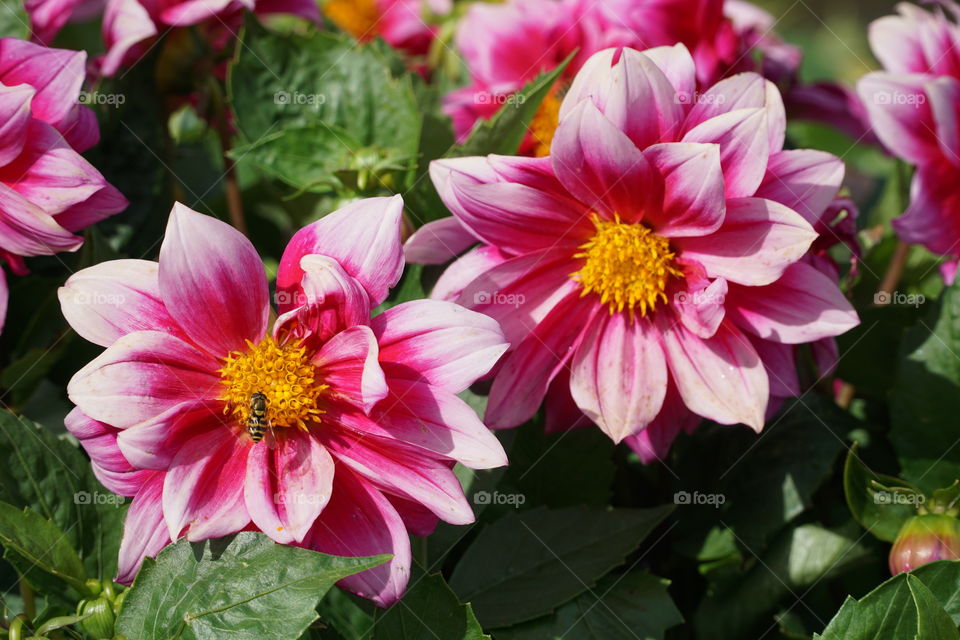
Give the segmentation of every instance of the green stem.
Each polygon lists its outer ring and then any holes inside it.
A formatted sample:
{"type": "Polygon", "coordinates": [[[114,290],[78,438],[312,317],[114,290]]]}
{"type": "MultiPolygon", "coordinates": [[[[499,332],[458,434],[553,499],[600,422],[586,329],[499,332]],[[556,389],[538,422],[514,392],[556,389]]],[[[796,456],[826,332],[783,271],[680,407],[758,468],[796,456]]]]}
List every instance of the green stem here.
{"type": "Polygon", "coordinates": [[[23,612],[26,617],[31,620],[35,617],[36,613],[35,600],[35,594],[31,587],[26,582],[22,577],[19,581],[19,587],[20,593],[23,603],[23,612]]]}

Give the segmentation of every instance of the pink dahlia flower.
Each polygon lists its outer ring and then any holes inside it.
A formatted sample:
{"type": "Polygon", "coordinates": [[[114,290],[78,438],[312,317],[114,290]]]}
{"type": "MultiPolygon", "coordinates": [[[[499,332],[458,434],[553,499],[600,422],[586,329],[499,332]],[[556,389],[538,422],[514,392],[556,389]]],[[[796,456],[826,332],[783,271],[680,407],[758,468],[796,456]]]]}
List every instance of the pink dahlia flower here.
{"type": "Polygon", "coordinates": [[[437,26],[426,21],[429,13],[439,16],[448,14],[452,8],[451,0],[326,0],[323,5],[324,14],[342,30],[350,34],[358,40],[364,42],[380,37],[393,47],[413,56],[422,56],[427,54],[436,36],[437,26]]]}
{"type": "Polygon", "coordinates": [[[684,46],[638,51],[630,49],[606,50],[594,55],[575,78],[560,108],[560,121],[549,158],[491,156],[435,161],[430,172],[440,195],[455,217],[424,226],[408,243],[408,259],[436,262],[479,243],[446,270],[433,293],[498,319],[512,347],[495,370],[485,421],[493,428],[513,427],[530,418],[547,396],[548,425],[570,425],[582,412],[615,441],[625,440],[638,451],[662,451],[682,427],[693,428],[702,416],[724,424],[742,423],[761,430],[771,393],[794,394],[792,346],[835,336],[858,324],[858,317],[831,277],[804,259],[818,235],[814,227],[834,200],[844,175],[842,162],[830,154],[809,150],[783,150],[785,119],[778,91],[754,72],[737,75],[708,88],[695,103],[679,99],[695,87],[694,61],[684,46]]]}
{"type": "Polygon", "coordinates": [[[278,317],[272,322],[265,269],[249,241],[232,227],[177,204],[172,211],[158,263],[139,260],[108,261],[75,274],[59,292],[64,314],[78,334],[107,349],[72,378],[67,391],[75,406],[66,426],[83,444],[101,481],[110,490],[133,499],[124,528],[118,579],[129,584],[143,559],[179,537],[200,540],[256,528],[277,541],[348,557],[393,553],[390,563],[344,580],[342,586],[386,606],[400,597],[408,580],[411,559],[408,532],[426,536],[440,519],[459,525],[474,519],[452,467],[456,461],[475,469],[505,465],[505,452],[468,405],[455,396],[489,370],[507,347],[496,321],[451,303],[419,299],[370,316],[401,276],[403,262],[400,242],[401,198],[371,198],[349,205],[296,233],[283,255],[277,279],[278,317]],[[260,440],[250,420],[259,417],[270,423],[260,440]],[[251,403],[254,394],[264,394],[265,413],[251,403]]]}
{"type": "Polygon", "coordinates": [[[68,21],[89,19],[102,12],[102,35],[107,52],[99,62],[99,72],[106,76],[113,75],[119,68],[147,50],[152,39],[171,27],[185,27],[210,21],[214,26],[224,27],[232,33],[238,30],[242,22],[242,11],[247,10],[261,14],[288,13],[319,22],[319,13],[315,0],[161,0],[26,0],[25,7],[29,15],[34,38],[41,42],[50,42],[68,21]]]}
{"type": "MultiPolygon", "coordinates": [[[[960,253],[960,201],[955,187],[960,177],[960,130],[957,126],[960,101],[960,27],[948,18],[940,8],[930,12],[908,4],[899,4],[900,15],[881,18],[871,24],[870,40],[873,51],[887,70],[868,74],[859,81],[858,88],[876,134],[890,152],[917,167],[912,184],[910,205],[901,217],[892,222],[896,231],[905,242],[921,244],[935,253],[955,256],[960,253]]],[[[954,3],[945,3],[957,17],[958,9],[954,3]]]]}
{"type": "MultiPolygon", "coordinates": [[[[13,38],[1,38],[0,43],[0,210],[0,260],[5,261],[13,272],[23,274],[26,270],[23,258],[78,250],[83,240],[76,232],[125,208],[128,202],[101,174],[79,154],[98,142],[99,133],[95,115],[88,109],[77,104],[84,78],[85,53],[49,48],[13,38]]],[[[0,328],[5,316],[8,292],[4,275],[0,269],[0,328]]]]}
{"type": "MultiPolygon", "coordinates": [[[[458,138],[466,138],[477,119],[489,118],[517,91],[543,71],[551,70],[576,51],[562,78],[540,108],[531,127],[531,134],[521,151],[524,155],[547,155],[557,122],[559,105],[571,79],[591,55],[611,46],[627,46],[639,49],[683,43],[696,59],[698,82],[708,85],[726,74],[752,68],[751,47],[764,52],[765,61],[777,60],[779,73],[789,73],[780,66],[800,65],[797,51],[777,41],[770,28],[763,28],[765,12],[744,2],[716,0],[612,0],[603,3],[590,0],[509,0],[506,4],[475,3],[469,9],[458,30],[456,43],[470,69],[471,83],[466,87],[452,92],[445,98],[445,110],[452,119],[458,138]]],[[[683,100],[694,100],[695,85],[689,95],[678,96],[683,100]]]]}

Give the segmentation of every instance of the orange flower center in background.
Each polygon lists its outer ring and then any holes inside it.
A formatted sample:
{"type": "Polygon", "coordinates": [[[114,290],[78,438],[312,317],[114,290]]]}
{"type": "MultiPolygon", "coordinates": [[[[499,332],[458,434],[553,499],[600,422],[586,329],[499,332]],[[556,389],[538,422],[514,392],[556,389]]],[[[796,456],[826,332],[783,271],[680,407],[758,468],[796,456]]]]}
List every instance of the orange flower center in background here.
{"type": "Polygon", "coordinates": [[[251,397],[258,392],[266,396],[266,416],[272,427],[287,427],[296,426],[303,429],[323,411],[318,407],[319,398],[328,385],[321,384],[316,378],[316,371],[303,347],[280,345],[269,335],[256,345],[247,342],[249,350],[231,352],[220,370],[223,391],[220,397],[226,404],[225,412],[234,415],[242,426],[250,417],[250,407],[251,397]]]}
{"type": "Polygon", "coordinates": [[[544,157],[550,154],[552,142],[559,120],[559,112],[564,92],[558,89],[559,85],[555,85],[541,103],[530,124],[529,128],[534,144],[534,156],[539,157],[544,157]]]}
{"type": "Polygon", "coordinates": [[[382,16],[375,0],[327,0],[323,6],[323,12],[339,29],[350,34],[358,40],[367,40],[373,38],[376,34],[376,25],[382,16]]]}
{"type": "Polygon", "coordinates": [[[570,276],[582,285],[582,296],[592,293],[599,295],[601,303],[608,305],[611,314],[628,310],[632,319],[638,308],[641,318],[658,305],[668,301],[665,291],[670,277],[680,277],[683,273],[674,265],[675,254],[671,249],[668,239],[660,236],[644,225],[621,222],[618,215],[613,221],[602,220],[594,213],[592,219],[596,229],[592,238],[578,248],[582,250],[573,257],[585,259],[584,265],[570,276]]]}

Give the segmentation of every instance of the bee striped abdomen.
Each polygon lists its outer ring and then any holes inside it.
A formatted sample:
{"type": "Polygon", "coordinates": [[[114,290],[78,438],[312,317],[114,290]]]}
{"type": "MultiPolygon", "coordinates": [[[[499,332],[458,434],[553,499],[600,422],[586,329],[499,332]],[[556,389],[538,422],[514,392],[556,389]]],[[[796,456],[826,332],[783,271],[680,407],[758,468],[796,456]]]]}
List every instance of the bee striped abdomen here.
{"type": "Polygon", "coordinates": [[[265,394],[258,392],[252,395],[250,401],[250,414],[246,424],[247,429],[254,443],[258,443],[262,440],[267,429],[270,425],[267,415],[267,403],[265,394]]]}

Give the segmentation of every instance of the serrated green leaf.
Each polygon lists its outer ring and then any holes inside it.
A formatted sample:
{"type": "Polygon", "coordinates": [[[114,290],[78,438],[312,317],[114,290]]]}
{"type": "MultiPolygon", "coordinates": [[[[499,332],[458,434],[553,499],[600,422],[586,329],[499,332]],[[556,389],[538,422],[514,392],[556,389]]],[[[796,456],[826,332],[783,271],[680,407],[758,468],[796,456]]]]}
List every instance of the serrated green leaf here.
{"type": "Polygon", "coordinates": [[[383,563],[388,557],[342,558],[275,543],[261,533],[243,532],[231,539],[191,543],[183,540],[164,549],[155,560],[147,558],[125,600],[117,625],[117,632],[138,640],[221,640],[225,638],[259,640],[286,640],[299,637],[318,616],[315,609],[320,599],[338,580],[383,563]]]}
{"type": "Polygon", "coordinates": [[[916,640],[960,640],[960,633],[948,614],[932,593],[919,578],[908,574],[907,583],[917,608],[918,624],[916,640]]]}
{"type": "Polygon", "coordinates": [[[64,584],[75,589],[79,594],[86,594],[86,573],[81,560],[70,544],[64,532],[53,522],[28,509],[21,510],[9,504],[0,501],[0,545],[4,550],[4,556],[34,588],[43,592],[60,595],[64,584]]]}
{"type": "Polygon", "coordinates": [[[510,514],[483,529],[456,566],[449,582],[461,601],[470,602],[484,627],[491,628],[524,622],[548,613],[581,593],[625,559],[673,509],[671,505],[650,509],[610,509],[578,507],[552,510],[540,509],[510,514]]]}
{"type": "Polygon", "coordinates": [[[625,575],[613,574],[600,581],[594,588],[561,607],[551,616],[494,632],[496,640],[662,640],[666,630],[683,622],[683,618],[667,592],[668,581],[642,571],[635,571],[625,575]]]}
{"type": "Polygon", "coordinates": [[[23,418],[2,410],[0,414],[0,499],[21,508],[28,507],[43,517],[53,521],[65,535],[70,545],[78,551],[88,574],[99,579],[112,579],[116,573],[118,552],[126,508],[123,499],[104,489],[93,475],[90,463],[78,447],[23,418]]]}

